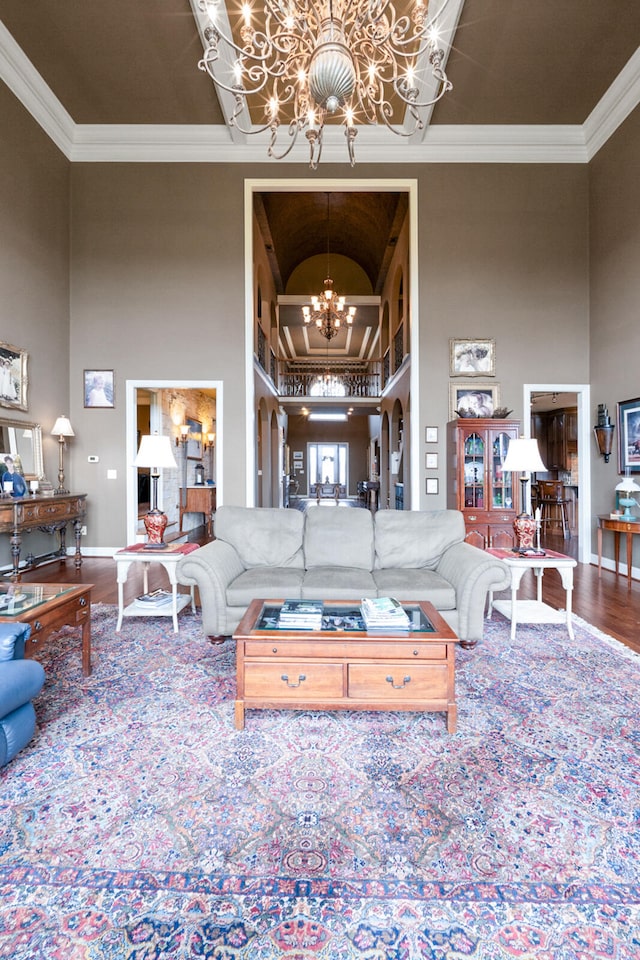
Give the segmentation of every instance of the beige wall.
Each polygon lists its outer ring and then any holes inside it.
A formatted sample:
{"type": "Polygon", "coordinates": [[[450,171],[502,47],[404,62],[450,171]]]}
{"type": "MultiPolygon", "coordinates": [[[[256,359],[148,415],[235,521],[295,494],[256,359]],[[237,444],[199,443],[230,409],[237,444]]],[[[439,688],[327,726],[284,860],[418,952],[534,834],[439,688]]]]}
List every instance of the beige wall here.
{"type": "MultiPolygon", "coordinates": [[[[600,151],[590,166],[590,222],[591,380],[594,421],[598,403],[606,403],[612,415],[618,402],[640,397],[640,376],[636,359],[640,353],[640,109],[636,108],[628,120],[600,151]]],[[[594,451],[593,468],[593,514],[608,513],[615,505],[614,487],[619,480],[617,458],[618,429],[614,436],[614,454],[607,465],[594,451]]],[[[634,536],[634,566],[640,565],[640,545],[634,536]]],[[[605,555],[613,556],[611,538],[609,534],[605,540],[605,555]]]]}
{"type": "MultiPolygon", "coordinates": [[[[68,288],[69,282],[69,189],[70,165],[4,85],[0,83],[0,339],[28,352],[28,412],[0,406],[0,415],[14,419],[34,421],[42,425],[45,467],[48,476],[57,486],[58,442],[49,434],[56,417],[68,413],[70,372],[68,288]]],[[[51,549],[52,539],[34,532],[30,534],[26,547],[37,553],[51,549]]],[[[8,537],[0,539],[0,566],[7,564],[10,556],[8,537]]]]}
{"type": "MultiPolygon", "coordinates": [[[[71,488],[90,493],[89,546],[118,546],[125,536],[125,383],[127,379],[223,380],[225,502],[244,502],[247,428],[253,437],[253,419],[245,409],[245,361],[244,178],[312,176],[298,165],[80,164],[70,167],[7,91],[0,86],[0,118],[3,143],[11,148],[1,152],[0,259],[2,337],[29,349],[31,381],[29,418],[48,426],[61,411],[69,414],[77,434],[67,456],[71,488]],[[84,410],[82,398],[83,368],[115,369],[116,409],[84,410]],[[107,468],[118,469],[118,481],[106,481],[107,468]],[[88,453],[101,456],[98,466],[86,464],[88,453]]],[[[594,401],[614,402],[640,393],[634,364],[623,362],[639,339],[633,309],[638,291],[633,266],[638,261],[638,110],[600,153],[590,168],[570,165],[428,165],[395,167],[326,165],[322,177],[379,181],[394,176],[418,181],[419,303],[421,383],[419,422],[444,426],[448,416],[448,337],[495,337],[502,401],[522,417],[522,382],[594,382],[594,401]],[[590,359],[589,297],[593,304],[593,363],[590,359]],[[589,207],[592,219],[589,250],[589,207]]],[[[615,467],[594,466],[594,504],[604,504],[615,479],[615,467]]],[[[48,473],[56,475],[56,445],[48,438],[45,453],[48,473]]],[[[441,498],[421,499],[421,507],[444,506],[445,470],[441,468],[441,498]]],[[[443,428],[440,461],[445,463],[443,428]]]]}

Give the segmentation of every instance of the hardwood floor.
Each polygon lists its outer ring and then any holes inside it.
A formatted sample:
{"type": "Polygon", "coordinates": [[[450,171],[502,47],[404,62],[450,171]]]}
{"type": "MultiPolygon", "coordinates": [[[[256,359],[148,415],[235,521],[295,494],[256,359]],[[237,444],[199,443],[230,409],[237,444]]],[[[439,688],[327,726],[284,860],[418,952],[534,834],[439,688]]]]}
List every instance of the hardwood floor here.
{"type": "MultiPolygon", "coordinates": [[[[599,579],[597,566],[578,563],[574,573],[573,610],[576,614],[602,631],[617,638],[635,651],[640,653],[640,581],[634,580],[629,590],[627,578],[604,569],[599,579]]],[[[50,582],[93,583],[92,602],[117,603],[116,565],[112,559],[86,557],[78,573],[71,557],[64,564],[56,561],[22,575],[25,582],[50,582]]],[[[543,599],[554,607],[565,608],[565,595],[557,570],[548,570],[543,578],[543,599]]],[[[563,541],[561,537],[549,537],[544,545],[559,552],[575,555],[577,548],[577,540],[563,541]]],[[[125,601],[129,602],[134,596],[142,592],[142,575],[139,569],[131,572],[125,590],[125,601]]],[[[150,588],[166,586],[163,568],[154,565],[150,569],[150,588]]],[[[535,595],[534,575],[528,571],[524,576],[520,596],[529,598],[535,595]]]]}

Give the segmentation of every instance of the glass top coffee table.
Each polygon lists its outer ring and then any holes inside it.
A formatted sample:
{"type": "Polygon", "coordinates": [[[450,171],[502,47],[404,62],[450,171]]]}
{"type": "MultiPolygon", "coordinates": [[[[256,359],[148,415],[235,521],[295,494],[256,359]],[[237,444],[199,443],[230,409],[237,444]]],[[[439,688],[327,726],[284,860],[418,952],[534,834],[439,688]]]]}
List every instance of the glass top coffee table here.
{"type": "Polygon", "coordinates": [[[44,584],[18,582],[0,586],[0,622],[17,621],[31,625],[31,633],[25,645],[25,658],[33,657],[44,646],[50,635],[65,625],[82,628],[82,671],[85,678],[91,674],[91,596],[92,584],[73,585],[48,583],[44,584]]]}
{"type": "Polygon", "coordinates": [[[282,601],[256,599],[250,605],[234,635],[237,653],[237,698],[235,702],[235,724],[237,729],[244,729],[245,709],[375,710],[442,711],[447,713],[447,727],[450,734],[456,731],[457,711],[455,696],[455,647],[458,637],[432,605],[426,602],[403,603],[412,625],[408,631],[378,629],[374,632],[365,632],[358,601],[324,601],[322,630],[294,630],[277,626],[282,601]]]}

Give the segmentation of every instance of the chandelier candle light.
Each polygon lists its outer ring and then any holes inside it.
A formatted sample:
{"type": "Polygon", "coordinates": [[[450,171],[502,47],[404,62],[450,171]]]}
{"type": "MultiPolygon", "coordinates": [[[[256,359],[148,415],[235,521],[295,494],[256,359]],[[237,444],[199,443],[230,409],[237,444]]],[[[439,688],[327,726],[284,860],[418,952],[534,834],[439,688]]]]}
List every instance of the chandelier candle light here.
{"type": "Polygon", "coordinates": [[[428,3],[418,0],[408,5],[409,13],[398,15],[392,3],[378,0],[263,0],[256,23],[250,2],[244,2],[237,37],[227,27],[224,0],[199,0],[199,8],[209,19],[204,32],[204,55],[199,64],[220,90],[232,95],[234,106],[228,122],[244,134],[271,132],[267,156],[283,160],[295,145],[298,136],[303,130],[310,148],[310,167],[316,169],[321,157],[325,122],[330,121],[343,123],[349,160],[354,166],[357,124],[382,124],[398,136],[409,137],[425,127],[421,111],[437,102],[453,86],[447,77],[436,26],[449,0],[438,0],[436,13],[429,14],[428,3]],[[246,115],[251,106],[263,108],[265,123],[252,125],[246,115]],[[278,135],[283,124],[290,142],[278,147],[278,135]]]}

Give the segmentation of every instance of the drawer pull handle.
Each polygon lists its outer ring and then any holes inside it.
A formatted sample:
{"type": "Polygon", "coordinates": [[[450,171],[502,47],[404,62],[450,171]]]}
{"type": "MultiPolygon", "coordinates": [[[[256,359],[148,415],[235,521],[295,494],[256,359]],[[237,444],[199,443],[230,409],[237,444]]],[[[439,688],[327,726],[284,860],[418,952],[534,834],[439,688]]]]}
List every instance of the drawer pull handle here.
{"type": "Polygon", "coordinates": [[[282,681],[286,682],[287,686],[291,688],[296,688],[300,686],[302,682],[306,680],[306,675],[298,675],[298,683],[293,683],[289,681],[289,676],[285,674],[280,677],[282,681]]]}
{"type": "Polygon", "coordinates": [[[418,650],[414,650],[413,653],[414,656],[418,656],[419,655],[419,651],[418,650]]]}
{"type": "Polygon", "coordinates": [[[469,515],[468,519],[470,520],[468,521],[475,521],[477,520],[477,516],[473,515],[469,515]]]}
{"type": "Polygon", "coordinates": [[[82,597],[81,597],[79,601],[79,606],[84,607],[87,605],[87,601],[86,598],[82,597]]]}
{"type": "Polygon", "coordinates": [[[278,649],[277,647],[273,647],[272,649],[272,653],[276,654],[278,649]]]}
{"type": "Polygon", "coordinates": [[[401,684],[394,684],[392,676],[387,676],[385,681],[392,685],[393,689],[403,689],[407,684],[411,682],[411,676],[405,676],[401,684]]]}
{"type": "Polygon", "coordinates": [[[42,625],[40,621],[36,620],[34,623],[34,632],[38,632],[42,629],[42,625]]]}

